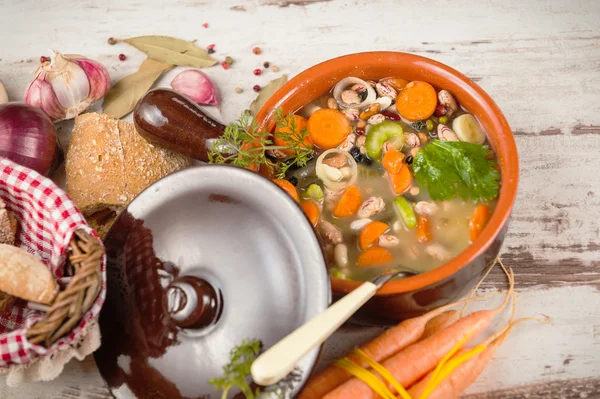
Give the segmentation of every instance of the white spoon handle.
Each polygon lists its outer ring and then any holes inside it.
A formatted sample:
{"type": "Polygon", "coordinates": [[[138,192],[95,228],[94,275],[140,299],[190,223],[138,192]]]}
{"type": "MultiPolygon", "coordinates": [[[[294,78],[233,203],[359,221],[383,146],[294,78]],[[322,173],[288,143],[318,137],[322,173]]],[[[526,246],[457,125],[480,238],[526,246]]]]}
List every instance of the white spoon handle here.
{"type": "Polygon", "coordinates": [[[266,386],[276,383],[282,379],[292,371],[296,365],[309,351],[323,343],[330,336],[369,299],[377,292],[377,286],[370,282],[366,282],[342,298],[324,311],[316,316],[308,322],[291,333],[257,358],[252,364],[251,373],[253,379],[258,385],[266,386]]]}

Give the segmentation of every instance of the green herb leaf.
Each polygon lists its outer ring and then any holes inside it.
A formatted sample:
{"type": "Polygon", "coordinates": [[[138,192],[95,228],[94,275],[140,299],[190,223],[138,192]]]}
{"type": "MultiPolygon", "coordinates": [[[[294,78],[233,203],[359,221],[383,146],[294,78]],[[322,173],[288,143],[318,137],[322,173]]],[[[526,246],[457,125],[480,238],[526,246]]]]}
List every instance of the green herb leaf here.
{"type": "Polygon", "coordinates": [[[271,81],[265,86],[261,89],[259,93],[255,99],[251,104],[249,108],[253,116],[256,116],[259,110],[270,97],[282,86],[287,82],[287,75],[283,74],[280,78],[275,79],[271,81]]]}
{"type": "Polygon", "coordinates": [[[259,167],[264,166],[278,170],[277,177],[284,177],[288,169],[293,165],[303,167],[312,159],[313,153],[312,148],[305,146],[304,141],[308,135],[308,129],[298,129],[295,119],[285,115],[280,108],[275,111],[275,121],[279,128],[286,131],[275,133],[289,145],[283,146],[273,145],[269,131],[258,129],[258,124],[251,114],[245,111],[238,120],[229,124],[221,137],[215,140],[208,154],[209,163],[226,164],[247,168],[251,166],[259,167]],[[290,149],[294,151],[286,161],[275,164],[268,156],[269,152],[279,152],[290,149]]]}
{"type": "Polygon", "coordinates": [[[223,367],[223,376],[220,378],[209,379],[209,383],[213,385],[217,390],[223,390],[222,398],[226,399],[230,389],[236,387],[240,389],[247,399],[254,399],[259,395],[259,390],[253,391],[247,380],[251,370],[251,366],[253,362],[259,354],[262,347],[262,342],[258,340],[244,340],[241,344],[233,348],[230,352],[230,362],[223,367]]]}
{"type": "Polygon", "coordinates": [[[184,40],[166,36],[141,36],[120,40],[133,46],[147,54],[149,58],[171,65],[189,66],[198,68],[214,66],[218,62],[207,54],[208,53],[194,44],[194,41],[190,42],[184,40]]]}
{"type": "Polygon", "coordinates": [[[433,200],[450,200],[458,196],[465,200],[469,198],[477,200],[490,200],[498,197],[500,175],[494,167],[497,165],[496,161],[488,158],[490,151],[488,146],[462,142],[445,142],[434,140],[425,146],[417,155],[413,163],[414,176],[419,184],[427,187],[429,194],[433,200]]]}

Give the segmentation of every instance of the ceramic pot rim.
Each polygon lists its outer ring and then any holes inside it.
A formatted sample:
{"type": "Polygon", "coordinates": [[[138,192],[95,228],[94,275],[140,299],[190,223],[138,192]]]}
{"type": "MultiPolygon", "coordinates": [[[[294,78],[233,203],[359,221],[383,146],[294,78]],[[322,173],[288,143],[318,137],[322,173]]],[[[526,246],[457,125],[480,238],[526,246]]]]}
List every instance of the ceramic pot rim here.
{"type": "MultiPolygon", "coordinates": [[[[519,165],[517,149],[511,129],[501,110],[484,90],[463,74],[443,64],[428,58],[401,52],[378,51],[351,54],[334,58],[316,65],[302,72],[290,80],[269,98],[257,114],[257,119],[261,127],[272,128],[274,110],[294,96],[311,94],[311,81],[333,75],[350,66],[361,66],[365,69],[400,63],[405,63],[416,73],[428,74],[456,85],[473,101],[478,109],[470,111],[488,119],[486,131],[493,145],[500,164],[502,183],[497,206],[490,220],[478,238],[466,249],[453,259],[425,273],[405,279],[389,282],[378,291],[376,295],[387,295],[415,291],[445,280],[483,254],[495,240],[507,222],[516,198],[519,174],[519,165]]],[[[331,278],[332,290],[339,293],[346,293],[359,286],[362,282],[331,278]]]]}

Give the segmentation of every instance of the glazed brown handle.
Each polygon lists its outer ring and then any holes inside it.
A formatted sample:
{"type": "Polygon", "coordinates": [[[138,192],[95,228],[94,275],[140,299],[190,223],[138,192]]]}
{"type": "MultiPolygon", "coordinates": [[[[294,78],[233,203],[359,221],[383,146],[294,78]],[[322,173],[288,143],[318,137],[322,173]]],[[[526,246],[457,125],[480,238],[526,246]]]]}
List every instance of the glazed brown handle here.
{"type": "Polygon", "coordinates": [[[217,138],[223,134],[225,127],[204,113],[200,107],[188,98],[170,89],[159,88],[150,91],[137,103],[133,116],[135,127],[139,134],[152,144],[168,149],[204,162],[208,162],[207,140],[217,138]]]}

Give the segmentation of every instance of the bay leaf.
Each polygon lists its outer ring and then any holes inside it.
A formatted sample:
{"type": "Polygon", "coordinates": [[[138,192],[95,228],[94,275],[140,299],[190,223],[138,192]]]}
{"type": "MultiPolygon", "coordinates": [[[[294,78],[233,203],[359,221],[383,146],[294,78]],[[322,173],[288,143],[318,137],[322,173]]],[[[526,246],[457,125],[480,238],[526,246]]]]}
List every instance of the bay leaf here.
{"type": "Polygon", "coordinates": [[[216,64],[217,60],[209,56],[207,52],[191,42],[167,36],[140,36],[121,40],[135,47],[146,54],[150,58],[170,65],[189,66],[197,68],[209,67],[216,64]]]}
{"type": "Polygon", "coordinates": [[[126,115],[132,111],[139,100],[151,87],[160,76],[164,72],[172,68],[174,66],[167,64],[148,58],[140,65],[138,71],[123,78],[116,83],[109,91],[104,98],[103,108],[103,112],[117,119],[126,115]]]}
{"type": "Polygon", "coordinates": [[[250,105],[249,109],[253,116],[256,116],[259,110],[274,93],[287,82],[287,75],[283,74],[280,78],[275,79],[271,81],[265,86],[261,89],[259,93],[255,99],[250,105]]]}

